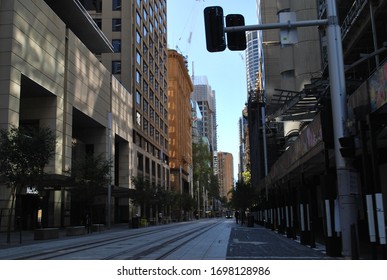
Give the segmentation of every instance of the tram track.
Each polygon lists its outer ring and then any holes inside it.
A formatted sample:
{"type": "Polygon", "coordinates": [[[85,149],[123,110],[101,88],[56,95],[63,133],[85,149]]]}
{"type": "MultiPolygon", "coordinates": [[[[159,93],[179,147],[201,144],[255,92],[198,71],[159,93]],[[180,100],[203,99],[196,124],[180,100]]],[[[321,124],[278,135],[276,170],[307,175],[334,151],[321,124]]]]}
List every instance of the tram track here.
{"type": "MultiPolygon", "coordinates": [[[[34,249],[27,253],[20,253],[12,255],[7,256],[7,258],[0,258],[0,259],[25,260],[31,260],[35,259],[46,260],[52,259],[56,257],[64,256],[72,253],[85,251],[91,249],[105,246],[119,242],[140,237],[158,233],[170,230],[170,226],[159,228],[155,227],[150,230],[143,232],[128,232],[122,231],[122,233],[114,234],[105,237],[102,233],[97,240],[91,240],[86,238],[91,235],[85,236],[84,235],[82,239],[78,238],[74,238],[72,243],[68,245],[64,244],[57,245],[51,248],[41,249],[34,249]],[[108,240],[105,238],[109,238],[108,240]]],[[[181,224],[176,224],[172,226],[181,226],[181,224]]],[[[95,235],[90,237],[96,237],[95,235]]]]}
{"type": "Polygon", "coordinates": [[[177,234],[171,238],[161,243],[139,253],[138,253],[132,257],[126,259],[131,259],[136,260],[143,259],[148,256],[153,255],[152,259],[156,260],[160,260],[164,259],[171,254],[191,241],[218,225],[221,222],[215,222],[217,223],[207,225],[196,230],[188,230],[182,233],[177,234]],[[154,254],[171,245],[177,243],[178,244],[169,249],[165,252],[158,256],[154,256],[154,254]]]}
{"type": "Polygon", "coordinates": [[[220,222],[208,223],[189,223],[175,224],[161,228],[153,227],[149,230],[140,232],[124,232],[114,235],[107,235],[95,240],[89,240],[84,238],[81,240],[74,239],[70,244],[61,244],[43,249],[35,249],[28,252],[11,255],[6,259],[21,260],[47,260],[76,259],[78,255],[94,255],[97,259],[108,260],[129,259],[137,260],[151,257],[153,259],[163,259],[184,245],[217,225],[220,222]],[[98,257],[92,252],[99,251],[104,251],[104,247],[109,249],[105,250],[108,254],[102,257],[98,257]],[[111,248],[118,249],[119,251],[108,253],[111,248]],[[149,243],[144,245],[144,239],[153,240],[149,243]],[[119,250],[121,246],[128,246],[123,250],[119,250]]]}

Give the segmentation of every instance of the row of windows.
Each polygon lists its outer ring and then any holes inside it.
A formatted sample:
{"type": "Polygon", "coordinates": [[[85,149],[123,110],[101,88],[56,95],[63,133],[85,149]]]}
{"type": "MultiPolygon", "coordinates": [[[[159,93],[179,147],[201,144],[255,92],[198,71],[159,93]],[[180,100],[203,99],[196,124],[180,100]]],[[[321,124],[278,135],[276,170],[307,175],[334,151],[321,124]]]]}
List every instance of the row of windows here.
{"type": "MultiPolygon", "coordinates": [[[[147,119],[143,117],[139,111],[136,111],[136,124],[138,128],[141,128],[141,130],[160,146],[166,148],[164,149],[168,149],[168,141],[163,135],[158,128],[149,123],[147,119]]],[[[166,135],[168,132],[168,126],[164,122],[160,122],[160,118],[159,121],[159,126],[163,126],[164,127],[159,129],[163,130],[166,135]]]]}
{"type": "MultiPolygon", "coordinates": [[[[163,118],[161,118],[159,114],[155,113],[154,109],[152,107],[148,106],[148,103],[145,99],[143,103],[144,104],[142,112],[145,117],[149,118],[152,124],[155,124],[155,126],[160,128],[161,131],[164,131],[165,134],[169,133],[168,132],[168,127],[166,123],[164,122],[163,118]]],[[[137,124],[141,127],[141,120],[142,118],[140,111],[138,117],[141,117],[137,120],[137,124]]],[[[147,133],[147,131],[143,131],[146,133],[147,133]]]]}
{"type": "Polygon", "coordinates": [[[143,172],[145,168],[145,173],[149,175],[152,174],[152,176],[156,176],[156,172],[157,174],[157,178],[161,180],[164,176],[161,174],[164,173],[166,177],[166,182],[169,182],[169,169],[163,167],[159,164],[156,164],[156,162],[150,159],[139,152],[137,154],[137,169],[142,172],[143,172]]]}
{"type": "MultiPolygon", "coordinates": [[[[103,5],[102,4],[103,0],[80,0],[81,4],[83,5],[86,10],[95,11],[98,13],[101,13],[103,9],[103,5]]],[[[112,0],[112,10],[115,11],[120,11],[121,9],[121,1],[123,0],[112,0]]]]}
{"type": "MultiPolygon", "coordinates": [[[[163,136],[168,134],[168,127],[165,121],[168,117],[167,105],[168,99],[166,94],[167,90],[167,83],[166,79],[167,75],[167,55],[166,51],[167,47],[166,38],[166,13],[164,8],[166,5],[166,1],[148,0],[137,0],[137,4],[135,18],[136,22],[135,27],[136,51],[135,55],[136,65],[136,71],[135,75],[136,85],[136,125],[152,142],[166,150],[168,149],[168,139],[163,136]]],[[[139,136],[140,145],[147,151],[158,157],[158,150],[144,138],[139,136]]]]}
{"type": "Polygon", "coordinates": [[[136,91],[136,104],[138,108],[141,108],[141,103],[143,104],[142,109],[143,113],[147,115],[149,110],[149,113],[152,119],[156,110],[156,116],[159,116],[159,114],[165,119],[169,118],[168,117],[168,112],[167,110],[157,97],[156,98],[152,97],[150,99],[151,103],[149,104],[147,99],[143,98],[142,97],[141,93],[137,90],[136,91]]]}
{"type": "MultiPolygon", "coordinates": [[[[139,134],[135,132],[134,135],[134,143],[138,146],[142,148],[142,149],[150,154],[156,158],[159,159],[163,160],[164,162],[168,164],[168,159],[166,155],[161,153],[163,149],[159,150],[157,147],[153,145],[139,134]]],[[[165,141],[165,150],[168,150],[168,141],[165,141]]]]}

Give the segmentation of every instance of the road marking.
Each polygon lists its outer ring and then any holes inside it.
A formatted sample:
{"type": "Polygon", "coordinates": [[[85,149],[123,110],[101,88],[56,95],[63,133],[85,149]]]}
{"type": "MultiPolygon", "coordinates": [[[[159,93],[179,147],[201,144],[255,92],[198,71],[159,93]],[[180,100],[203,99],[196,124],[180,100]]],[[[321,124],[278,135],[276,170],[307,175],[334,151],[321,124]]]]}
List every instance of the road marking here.
{"type": "Polygon", "coordinates": [[[239,239],[235,238],[233,240],[234,243],[241,244],[246,244],[259,245],[263,245],[268,243],[266,242],[250,241],[240,241],[239,239]]]}

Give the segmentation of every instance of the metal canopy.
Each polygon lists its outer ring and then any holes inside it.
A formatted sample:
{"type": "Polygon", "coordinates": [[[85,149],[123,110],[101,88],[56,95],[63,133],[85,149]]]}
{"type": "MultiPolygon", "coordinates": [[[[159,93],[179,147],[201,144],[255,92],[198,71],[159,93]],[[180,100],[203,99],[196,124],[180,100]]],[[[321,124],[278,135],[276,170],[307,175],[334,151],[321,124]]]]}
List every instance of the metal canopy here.
{"type": "Polygon", "coordinates": [[[278,93],[273,95],[270,104],[270,106],[274,113],[268,116],[269,121],[277,118],[281,118],[281,121],[293,121],[312,120],[313,118],[320,109],[320,98],[326,94],[329,86],[329,82],[319,79],[314,79],[311,84],[306,85],[302,91],[293,91],[281,89],[275,89],[278,93]]]}
{"type": "Polygon", "coordinates": [[[88,49],[94,53],[109,53],[113,52],[113,48],[110,42],[104,34],[96,24],[89,14],[78,0],[63,0],[59,1],[55,0],[44,0],[51,8],[74,33],[88,48],[88,49]]]}

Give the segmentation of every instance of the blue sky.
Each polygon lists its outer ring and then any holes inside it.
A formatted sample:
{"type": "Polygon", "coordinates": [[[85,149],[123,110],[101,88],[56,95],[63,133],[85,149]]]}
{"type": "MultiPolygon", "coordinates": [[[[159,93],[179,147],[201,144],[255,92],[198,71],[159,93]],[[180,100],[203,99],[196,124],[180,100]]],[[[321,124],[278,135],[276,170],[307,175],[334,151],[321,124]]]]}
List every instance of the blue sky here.
{"type": "Polygon", "coordinates": [[[203,11],[206,6],[222,6],[225,17],[228,14],[241,14],[244,16],[246,25],[250,25],[257,24],[256,5],[256,0],[167,0],[168,40],[169,48],[178,50],[184,55],[188,56],[190,76],[194,68],[194,76],[207,76],[209,84],[216,93],[216,101],[218,129],[218,151],[229,152],[233,154],[234,164],[234,172],[235,180],[237,179],[238,153],[239,138],[238,129],[238,121],[247,99],[246,74],[245,55],[244,51],[229,51],[227,48],[224,52],[214,53],[209,53],[206,48],[203,11]]]}

